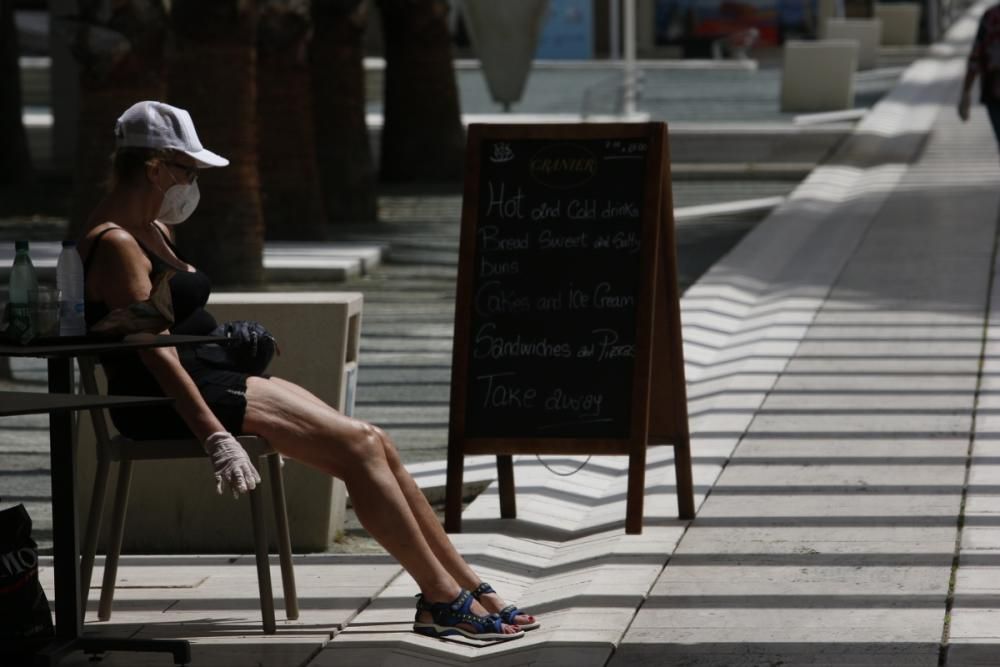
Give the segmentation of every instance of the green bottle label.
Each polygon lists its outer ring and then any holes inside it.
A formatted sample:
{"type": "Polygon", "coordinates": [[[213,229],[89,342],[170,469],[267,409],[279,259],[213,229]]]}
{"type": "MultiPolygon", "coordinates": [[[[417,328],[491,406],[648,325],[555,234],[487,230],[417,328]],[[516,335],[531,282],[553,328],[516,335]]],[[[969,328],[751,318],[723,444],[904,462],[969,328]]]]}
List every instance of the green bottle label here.
{"type": "Polygon", "coordinates": [[[8,337],[22,344],[29,342],[34,336],[34,329],[30,304],[17,304],[11,303],[9,306],[9,312],[10,323],[8,329],[8,337]]]}

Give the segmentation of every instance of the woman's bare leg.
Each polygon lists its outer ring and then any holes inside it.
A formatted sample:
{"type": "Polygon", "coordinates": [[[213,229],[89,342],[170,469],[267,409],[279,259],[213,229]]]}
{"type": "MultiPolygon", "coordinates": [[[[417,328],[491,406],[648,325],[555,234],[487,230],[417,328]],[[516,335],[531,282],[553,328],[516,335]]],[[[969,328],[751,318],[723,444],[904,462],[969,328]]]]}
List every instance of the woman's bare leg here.
{"type": "MultiPolygon", "coordinates": [[[[289,389],[295,385],[284,381],[250,377],[247,383],[247,408],[244,420],[244,430],[262,436],[279,452],[343,479],[350,493],[359,519],[366,529],[413,577],[425,598],[435,602],[446,602],[455,598],[462,587],[439,559],[423,534],[422,527],[387,460],[382,434],[370,425],[345,417],[323,403],[303,399],[302,392],[289,389]]],[[[472,608],[473,613],[484,614],[489,611],[477,603],[472,608]]],[[[506,632],[516,632],[515,628],[505,626],[506,632]]]]}
{"type": "MultiPolygon", "coordinates": [[[[481,583],[479,576],[475,573],[455,547],[417,483],[405,468],[390,437],[378,427],[373,427],[381,438],[385,449],[386,458],[395,475],[400,487],[408,501],[421,530],[431,549],[445,568],[464,589],[473,590],[481,583]]],[[[496,592],[480,597],[484,607],[491,612],[498,612],[506,606],[504,601],[496,592]]],[[[525,624],[534,623],[535,619],[532,615],[522,614],[514,618],[515,623],[525,624]]]]}
{"type": "MultiPolygon", "coordinates": [[[[373,427],[383,446],[385,457],[412,512],[428,545],[441,564],[463,589],[472,590],[479,585],[480,579],[457,550],[445,531],[431,506],[415,481],[403,464],[391,439],[381,428],[373,427]]],[[[272,377],[272,381],[286,386],[289,391],[317,406],[328,407],[321,399],[295,384],[272,377]]],[[[497,594],[482,595],[483,606],[490,612],[499,612],[505,605],[504,600],[497,594]]],[[[514,620],[525,624],[534,622],[534,617],[529,615],[520,615],[514,620]]]]}

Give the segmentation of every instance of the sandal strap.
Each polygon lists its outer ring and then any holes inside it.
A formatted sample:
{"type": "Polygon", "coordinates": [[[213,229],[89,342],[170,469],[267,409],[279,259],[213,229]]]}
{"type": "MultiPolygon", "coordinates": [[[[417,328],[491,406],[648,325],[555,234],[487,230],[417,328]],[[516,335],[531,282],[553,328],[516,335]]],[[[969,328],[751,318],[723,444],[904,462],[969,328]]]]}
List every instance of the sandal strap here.
{"type": "Polygon", "coordinates": [[[492,594],[496,594],[496,592],[491,585],[485,582],[481,582],[476,588],[471,591],[472,596],[478,601],[482,595],[492,594]]]}
{"type": "Polygon", "coordinates": [[[515,625],[514,620],[518,615],[528,615],[523,612],[515,605],[511,604],[503,608],[498,614],[503,622],[509,625],[515,625]]]}

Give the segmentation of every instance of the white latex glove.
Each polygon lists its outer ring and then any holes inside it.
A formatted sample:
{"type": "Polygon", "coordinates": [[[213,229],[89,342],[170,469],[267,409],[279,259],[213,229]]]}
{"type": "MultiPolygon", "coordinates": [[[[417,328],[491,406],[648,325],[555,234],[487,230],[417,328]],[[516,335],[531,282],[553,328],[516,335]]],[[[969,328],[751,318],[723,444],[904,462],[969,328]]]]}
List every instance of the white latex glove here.
{"type": "Polygon", "coordinates": [[[210,458],[215,471],[215,476],[217,492],[221,495],[226,487],[230,488],[235,499],[241,494],[253,490],[261,481],[261,477],[251,462],[247,453],[234,436],[227,432],[216,432],[209,436],[204,443],[204,447],[210,458]]]}

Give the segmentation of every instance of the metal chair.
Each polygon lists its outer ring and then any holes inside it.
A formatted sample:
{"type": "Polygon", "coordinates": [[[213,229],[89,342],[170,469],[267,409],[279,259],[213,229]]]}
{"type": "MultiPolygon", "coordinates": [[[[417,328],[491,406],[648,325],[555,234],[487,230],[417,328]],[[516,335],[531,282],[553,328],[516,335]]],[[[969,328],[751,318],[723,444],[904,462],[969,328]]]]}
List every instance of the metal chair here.
{"type": "MultiPolygon", "coordinates": [[[[96,550],[99,537],[111,462],[118,462],[118,478],[98,613],[99,620],[110,620],[119,558],[123,540],[125,520],[133,462],[163,459],[203,458],[207,456],[200,443],[194,439],[168,440],[134,440],[118,435],[111,438],[104,409],[92,409],[90,413],[96,437],[98,460],[83,547],[80,578],[83,610],[81,617],[85,615],[96,550]]],[[[291,556],[291,547],[280,457],[262,437],[240,436],[239,440],[259,470],[262,459],[267,459],[275,520],[286,615],[289,620],[297,620],[299,613],[291,556]]],[[[272,634],[276,631],[274,605],[268,559],[266,528],[258,488],[249,494],[263,627],[265,633],[272,634]]],[[[89,394],[99,394],[95,373],[96,359],[80,356],[79,361],[83,391],[89,394]]]]}

